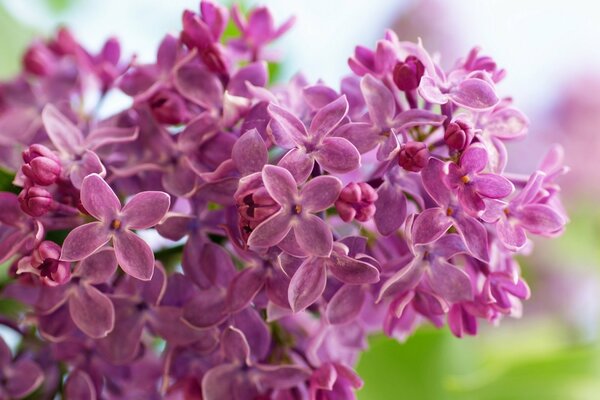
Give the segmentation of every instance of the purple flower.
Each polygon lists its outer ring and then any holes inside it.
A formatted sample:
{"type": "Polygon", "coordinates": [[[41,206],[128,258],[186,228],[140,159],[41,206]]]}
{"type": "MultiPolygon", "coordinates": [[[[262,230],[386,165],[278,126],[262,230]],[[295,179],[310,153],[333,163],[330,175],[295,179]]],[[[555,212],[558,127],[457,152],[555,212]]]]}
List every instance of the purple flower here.
{"type": "Polygon", "coordinates": [[[280,160],[279,165],[289,170],[298,182],[304,182],[313,170],[315,160],[325,171],[336,173],[345,173],[357,169],[360,164],[360,155],[354,146],[347,139],[331,136],[333,131],[345,117],[348,111],[348,105],[345,95],[321,108],[313,118],[308,130],[300,120],[292,114],[279,106],[273,104],[269,105],[269,111],[273,119],[270,125],[276,142],[285,147],[294,147],[280,160]]]}
{"type": "Polygon", "coordinates": [[[24,398],[36,390],[41,385],[44,380],[43,372],[35,362],[26,358],[18,358],[13,361],[13,357],[11,351],[2,338],[0,338],[0,397],[10,399],[24,398]]]}
{"type": "Polygon", "coordinates": [[[127,274],[142,280],[151,280],[154,268],[154,256],[152,250],[143,240],[133,233],[130,229],[147,229],[157,224],[164,216],[169,209],[170,199],[166,193],[160,192],[143,192],[136,195],[122,208],[118,198],[107,183],[97,174],[92,174],[84,178],[81,189],[81,202],[86,211],[99,221],[79,226],[69,233],[62,248],[61,260],[68,261],[76,261],[84,259],[94,253],[112,239],[113,245],[118,263],[127,274]]]}
{"type": "Polygon", "coordinates": [[[361,222],[365,222],[372,218],[376,210],[374,203],[378,200],[378,194],[368,183],[362,182],[358,183],[352,182],[343,188],[335,205],[336,209],[344,222],[349,222],[355,219],[361,222]]]}
{"type": "Polygon", "coordinates": [[[488,163],[488,158],[487,151],[483,145],[477,144],[473,144],[463,152],[458,163],[447,163],[448,172],[444,179],[445,184],[453,191],[457,194],[460,204],[466,212],[472,215],[477,215],[485,209],[485,204],[482,198],[499,199],[507,197],[513,192],[514,188],[513,184],[506,178],[500,175],[489,173],[482,173],[488,163]]]}
{"type": "Polygon", "coordinates": [[[293,235],[301,249],[312,255],[327,257],[332,252],[333,240],[330,229],[323,220],[313,214],[324,210],[333,205],[342,190],[341,181],[331,176],[320,176],[309,181],[298,192],[296,180],[289,171],[281,167],[266,165],[262,172],[262,179],[269,194],[280,206],[280,210],[256,227],[248,238],[248,245],[258,247],[269,247],[277,245],[289,234],[293,235]]]}

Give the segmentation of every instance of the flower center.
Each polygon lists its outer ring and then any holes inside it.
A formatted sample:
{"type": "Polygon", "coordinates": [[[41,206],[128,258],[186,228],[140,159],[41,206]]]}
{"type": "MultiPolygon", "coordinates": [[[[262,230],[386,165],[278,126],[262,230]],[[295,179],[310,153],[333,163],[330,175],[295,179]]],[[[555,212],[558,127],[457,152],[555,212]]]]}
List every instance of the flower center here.
{"type": "Polygon", "coordinates": [[[115,219],[111,222],[110,227],[113,230],[119,230],[122,224],[122,223],[119,219],[115,219]]]}
{"type": "Polygon", "coordinates": [[[447,216],[452,216],[454,212],[452,208],[448,207],[446,211],[447,216]]]}
{"type": "Polygon", "coordinates": [[[299,215],[302,211],[302,206],[300,205],[294,205],[292,208],[292,213],[295,215],[299,215]]]}
{"type": "Polygon", "coordinates": [[[465,175],[460,178],[460,180],[461,180],[463,184],[467,184],[471,181],[468,175],[465,175]]]}

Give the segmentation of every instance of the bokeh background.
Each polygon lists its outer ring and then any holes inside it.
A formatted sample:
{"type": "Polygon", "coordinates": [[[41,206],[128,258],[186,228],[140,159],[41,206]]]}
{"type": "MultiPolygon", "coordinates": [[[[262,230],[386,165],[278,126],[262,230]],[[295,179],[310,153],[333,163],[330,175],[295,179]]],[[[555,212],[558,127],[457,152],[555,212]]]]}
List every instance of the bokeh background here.
{"type": "MultiPolygon", "coordinates": [[[[562,143],[571,172],[563,179],[565,203],[572,218],[565,235],[560,239],[536,243],[535,253],[520,260],[534,296],[525,305],[522,320],[504,320],[500,327],[487,327],[476,338],[456,339],[445,329],[421,328],[403,344],[381,336],[370,338],[370,350],[363,355],[357,368],[367,384],[359,393],[360,400],[427,399],[575,399],[594,400],[600,397],[600,95],[600,3],[584,0],[372,0],[368,2],[341,0],[264,0],[280,21],[292,14],[298,16],[295,28],[276,46],[282,56],[278,79],[284,80],[300,70],[312,81],[320,79],[333,86],[349,71],[346,62],[356,44],[372,46],[388,26],[394,29],[402,39],[415,40],[420,37],[428,50],[442,54],[442,64],[449,65],[477,44],[509,71],[506,80],[499,86],[500,93],[513,96],[516,104],[531,118],[530,136],[512,147],[510,169],[515,172],[530,171],[553,142],[562,143]]],[[[48,35],[60,25],[67,25],[84,45],[96,50],[109,35],[119,37],[127,54],[136,54],[141,61],[153,59],[158,42],[166,32],[178,30],[182,8],[197,8],[199,0],[0,0],[0,80],[18,72],[22,52],[33,37],[48,35]]],[[[243,0],[248,6],[257,2],[243,0]]]]}

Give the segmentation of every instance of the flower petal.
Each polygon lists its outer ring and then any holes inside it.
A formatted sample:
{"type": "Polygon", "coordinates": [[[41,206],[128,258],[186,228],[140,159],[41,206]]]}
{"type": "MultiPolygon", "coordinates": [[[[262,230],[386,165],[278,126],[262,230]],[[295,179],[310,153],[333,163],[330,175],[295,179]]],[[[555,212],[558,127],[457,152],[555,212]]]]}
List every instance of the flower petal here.
{"type": "Polygon", "coordinates": [[[492,108],[500,101],[493,87],[487,82],[481,79],[470,78],[463,81],[456,87],[451,90],[448,96],[454,103],[465,108],[478,111],[485,110],[492,108]]]}
{"type": "Polygon", "coordinates": [[[78,264],[74,272],[74,276],[78,276],[90,284],[98,284],[105,283],[113,274],[116,270],[117,266],[117,260],[113,249],[108,248],[99,251],[84,259],[78,264]]]}
{"type": "Polygon", "coordinates": [[[426,209],[415,218],[412,228],[412,239],[414,245],[420,245],[432,243],[439,239],[450,227],[453,223],[452,219],[439,207],[426,209]]]}
{"type": "Polygon", "coordinates": [[[486,149],[483,145],[477,144],[473,144],[465,150],[460,159],[460,165],[465,172],[466,173],[475,173],[480,172],[486,167],[488,160],[488,154],[486,149]]]}
{"type": "Polygon", "coordinates": [[[421,177],[425,188],[427,192],[440,207],[446,207],[450,204],[451,193],[444,183],[444,162],[432,157],[429,161],[427,166],[421,171],[421,177]]]}
{"type": "Polygon", "coordinates": [[[268,162],[268,152],[264,141],[256,129],[251,129],[240,136],[234,145],[232,151],[232,158],[237,168],[243,176],[256,172],[261,171],[263,166],[268,162]]]}
{"type": "Polygon", "coordinates": [[[154,226],[159,223],[168,211],[170,204],[170,197],[167,193],[156,191],[146,191],[137,194],[132,197],[123,208],[121,215],[123,224],[123,228],[134,229],[146,229],[154,226]]]}
{"type": "Polygon", "coordinates": [[[248,364],[250,360],[250,348],[247,339],[242,331],[232,326],[229,326],[223,330],[221,337],[221,346],[225,355],[226,360],[235,363],[248,364]]]}
{"type": "Polygon", "coordinates": [[[137,139],[139,132],[138,128],[103,127],[99,127],[90,132],[90,133],[85,139],[86,148],[87,147],[92,150],[95,150],[106,145],[118,143],[123,143],[133,141],[137,139]]]}
{"type": "Polygon", "coordinates": [[[548,205],[542,204],[530,204],[522,207],[522,208],[518,214],[518,218],[521,226],[530,232],[535,234],[546,235],[554,233],[562,229],[565,223],[564,219],[553,208],[548,205]]]}
{"type": "Polygon", "coordinates": [[[295,179],[289,171],[281,167],[270,165],[265,165],[262,171],[263,182],[268,192],[277,203],[283,206],[290,206],[294,204],[297,194],[297,185],[295,179]]]}
{"type": "Polygon", "coordinates": [[[331,133],[332,130],[343,120],[347,113],[349,105],[345,95],[343,95],[325,106],[319,110],[312,120],[308,131],[311,137],[318,143],[331,133]]]}
{"type": "Polygon", "coordinates": [[[520,138],[526,135],[529,125],[529,121],[523,113],[513,108],[504,108],[499,110],[495,110],[484,123],[484,133],[504,140],[508,140],[520,138]]]}
{"type": "Polygon", "coordinates": [[[131,362],[140,352],[140,345],[142,334],[146,321],[144,317],[145,312],[138,310],[135,303],[132,299],[126,298],[114,297],[113,300],[115,311],[115,325],[113,330],[105,337],[98,341],[98,349],[101,355],[113,364],[120,365],[131,362]]]}
{"type": "Polygon", "coordinates": [[[446,300],[452,303],[465,301],[469,301],[473,299],[473,292],[469,276],[462,270],[440,258],[436,258],[432,263],[429,272],[430,283],[433,289],[446,300]]]}
{"type": "Polygon", "coordinates": [[[496,224],[496,230],[498,237],[505,247],[513,251],[519,250],[524,247],[527,242],[527,237],[524,229],[515,221],[511,221],[505,218],[501,218],[496,224]]]}
{"type": "Polygon", "coordinates": [[[327,271],[322,259],[317,257],[308,257],[301,265],[292,278],[288,290],[288,300],[293,312],[298,312],[303,310],[315,302],[321,295],[325,288],[327,276],[327,271]]]}
{"type": "Polygon", "coordinates": [[[64,115],[55,107],[51,104],[47,104],[42,111],[42,119],[46,133],[56,148],[64,155],[71,156],[79,154],[83,147],[84,138],[80,130],[64,115]]]}
{"type": "Polygon", "coordinates": [[[85,150],[79,161],[73,162],[70,170],[69,177],[73,185],[77,188],[81,188],[83,180],[90,174],[97,174],[104,178],[106,172],[105,168],[97,154],[90,150],[85,150]]]}
{"type": "Polygon", "coordinates": [[[459,214],[454,219],[455,223],[454,225],[458,232],[464,240],[468,250],[474,257],[484,262],[489,262],[488,232],[485,227],[475,218],[465,215],[459,214]]]}
{"type": "Polygon", "coordinates": [[[354,259],[344,255],[339,255],[334,252],[329,259],[325,261],[325,265],[334,276],[341,281],[347,284],[354,285],[370,284],[378,282],[380,278],[379,270],[374,266],[368,263],[354,259]]]}
{"type": "Polygon", "coordinates": [[[315,152],[315,157],[317,161],[326,171],[341,174],[350,172],[360,167],[360,153],[352,143],[346,139],[339,137],[328,137],[324,139],[321,147],[315,152]]]}
{"type": "Polygon", "coordinates": [[[333,243],[333,238],[332,233],[328,225],[321,219],[311,214],[304,216],[293,226],[295,236],[298,243],[301,248],[308,253],[316,256],[327,257],[331,254],[333,243]]]}
{"type": "Polygon", "coordinates": [[[406,199],[401,189],[389,181],[385,181],[377,190],[378,197],[374,204],[376,208],[374,216],[374,221],[378,231],[384,236],[388,236],[397,231],[402,225],[406,219],[407,207],[406,199]]]}
{"type": "Polygon", "coordinates": [[[419,95],[423,98],[430,103],[437,104],[446,104],[448,101],[448,96],[442,93],[436,84],[435,80],[428,76],[422,76],[418,90],[419,95]]]}
{"type": "Polygon", "coordinates": [[[302,209],[307,212],[312,213],[318,212],[326,209],[333,205],[342,190],[342,183],[338,178],[331,176],[320,176],[313,179],[303,186],[300,192],[302,209]]]}
{"type": "Polygon", "coordinates": [[[60,259],[63,261],[77,261],[82,260],[94,253],[108,242],[110,238],[110,234],[108,229],[102,222],[93,222],[78,227],[72,230],[65,239],[62,249],[60,259]]]}
{"type": "Polygon", "coordinates": [[[154,270],[154,253],[146,242],[135,234],[129,231],[125,230],[117,233],[113,238],[113,245],[118,262],[124,272],[133,277],[141,280],[148,281],[152,278],[154,270]]]}
{"type": "Polygon", "coordinates": [[[67,399],[97,400],[97,396],[95,386],[92,380],[88,374],[79,369],[77,369],[70,373],[65,383],[65,394],[67,399]]]}
{"type": "Polygon", "coordinates": [[[514,189],[514,185],[506,178],[500,175],[492,174],[480,174],[472,179],[472,183],[475,187],[475,189],[479,194],[488,198],[497,199],[501,199],[510,195],[514,189]]]}
{"type": "Polygon", "coordinates": [[[249,303],[253,301],[256,295],[263,286],[266,280],[266,274],[264,269],[259,267],[249,267],[239,272],[231,282],[228,288],[228,304],[231,312],[236,312],[241,310],[246,307],[249,303]]]}
{"type": "Polygon", "coordinates": [[[395,112],[395,101],[393,95],[387,87],[382,82],[371,75],[367,74],[362,79],[360,83],[361,90],[365,100],[370,118],[372,123],[382,129],[387,128],[393,117],[395,112]]]}
{"type": "Polygon", "coordinates": [[[291,224],[292,220],[291,215],[286,212],[280,211],[261,223],[253,230],[248,239],[248,245],[252,247],[269,247],[274,246],[281,242],[288,233],[292,226],[291,224]]]}
{"type": "Polygon", "coordinates": [[[290,172],[294,178],[296,182],[301,183],[306,181],[313,170],[314,166],[314,159],[307,154],[305,150],[297,148],[293,148],[286,153],[279,162],[278,166],[284,168],[290,172]]]}
{"type": "Polygon", "coordinates": [[[75,325],[91,338],[98,338],[105,337],[114,328],[115,320],[115,312],[113,304],[107,296],[91,285],[86,283],[81,283],[71,295],[68,302],[69,307],[69,311],[75,325]]]}
{"type": "Polygon", "coordinates": [[[108,224],[116,217],[121,208],[121,203],[110,186],[97,174],[91,174],[84,179],[81,188],[81,201],[83,206],[88,213],[100,221],[104,221],[108,224]]]}
{"type": "Polygon", "coordinates": [[[344,285],[336,292],[327,305],[326,314],[328,321],[332,324],[343,324],[349,322],[359,315],[362,310],[366,297],[365,293],[362,287],[358,285],[344,285]]]}
{"type": "Polygon", "coordinates": [[[13,364],[9,366],[5,365],[3,373],[6,380],[3,388],[11,399],[18,399],[25,398],[39,387],[44,380],[44,374],[40,367],[34,361],[24,358],[15,360],[13,364]]]}
{"type": "Polygon", "coordinates": [[[298,145],[302,145],[307,139],[307,132],[303,123],[294,115],[283,108],[275,104],[269,104],[268,109],[271,116],[281,129],[283,134],[298,145]]]}
{"type": "Polygon", "coordinates": [[[365,153],[376,147],[379,142],[379,130],[370,123],[358,122],[353,122],[341,126],[335,130],[334,135],[344,138],[351,142],[361,154],[365,153]]]}

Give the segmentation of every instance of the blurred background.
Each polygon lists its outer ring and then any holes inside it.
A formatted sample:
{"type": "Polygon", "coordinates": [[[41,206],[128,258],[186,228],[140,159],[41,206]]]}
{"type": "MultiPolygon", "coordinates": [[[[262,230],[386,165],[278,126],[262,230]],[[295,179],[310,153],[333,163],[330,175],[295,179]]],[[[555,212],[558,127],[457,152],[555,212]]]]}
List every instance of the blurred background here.
{"type": "MultiPolygon", "coordinates": [[[[531,171],[552,143],[561,142],[571,173],[563,178],[564,198],[571,220],[565,235],[559,239],[537,243],[533,255],[519,260],[534,295],[525,303],[523,320],[504,320],[500,327],[487,327],[475,338],[456,339],[447,331],[424,327],[402,344],[383,337],[372,337],[370,350],[362,356],[358,369],[367,384],[359,393],[360,400],[425,399],[600,399],[600,186],[600,52],[600,3],[583,0],[395,0],[350,1],[346,0],[260,1],[270,7],[280,22],[292,14],[297,16],[296,26],[276,45],[283,57],[278,79],[288,79],[300,66],[311,82],[320,79],[333,86],[349,71],[346,61],[357,44],[372,47],[390,26],[405,40],[422,39],[427,50],[443,55],[441,63],[447,67],[477,44],[509,72],[499,89],[501,94],[514,96],[515,102],[531,119],[530,137],[512,146],[509,170],[516,172],[531,171]]],[[[199,0],[26,0],[0,0],[0,79],[17,73],[22,52],[33,37],[52,33],[59,25],[68,25],[78,39],[90,49],[98,49],[108,36],[119,36],[125,51],[143,61],[153,61],[158,42],[166,32],[177,32],[183,8],[197,9],[199,0]]]]}

